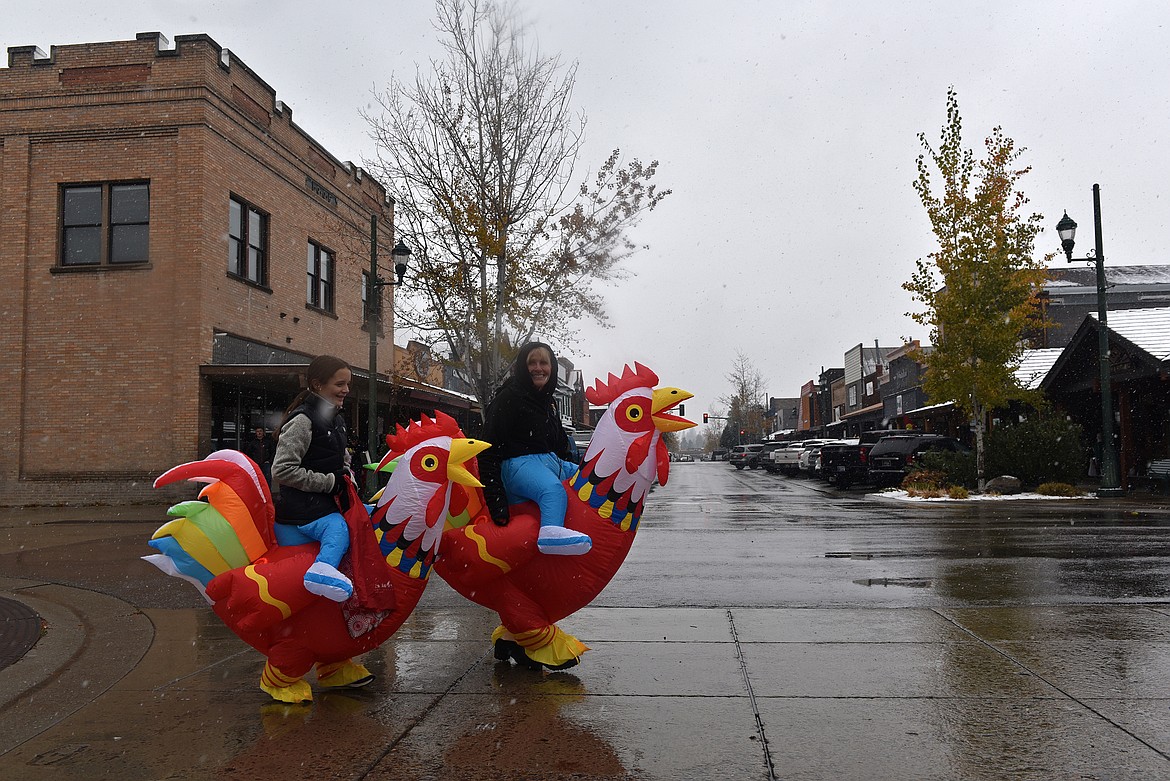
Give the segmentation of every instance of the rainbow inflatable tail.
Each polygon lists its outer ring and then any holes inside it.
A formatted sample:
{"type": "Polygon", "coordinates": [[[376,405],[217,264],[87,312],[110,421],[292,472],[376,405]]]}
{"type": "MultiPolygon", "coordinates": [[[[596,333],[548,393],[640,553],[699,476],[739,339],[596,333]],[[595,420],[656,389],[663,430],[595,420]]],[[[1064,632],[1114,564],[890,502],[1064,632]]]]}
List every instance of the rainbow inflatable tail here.
{"type": "Polygon", "coordinates": [[[157,530],[148,544],[160,553],[142,557],[165,573],[192,582],[209,602],[205,588],[212,578],[226,571],[251,564],[276,544],[273,531],[274,509],[271,494],[259,467],[244,454],[233,450],[219,450],[200,461],[186,463],[167,471],[155,480],[154,486],[158,488],[184,479],[207,484],[199,493],[199,499],[176,504],[167,511],[173,518],[157,530]]]}

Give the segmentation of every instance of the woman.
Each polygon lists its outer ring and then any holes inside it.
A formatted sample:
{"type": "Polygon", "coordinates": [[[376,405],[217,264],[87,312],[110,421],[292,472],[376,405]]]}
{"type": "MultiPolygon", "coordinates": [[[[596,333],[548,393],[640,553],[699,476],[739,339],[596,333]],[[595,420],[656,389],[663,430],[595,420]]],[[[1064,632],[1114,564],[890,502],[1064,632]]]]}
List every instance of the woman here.
{"type": "Polygon", "coordinates": [[[540,528],[537,544],[542,554],[579,555],[590,551],[592,542],[589,536],[563,527],[568,499],[561,481],[572,476],[577,467],[566,459],[570,452],[568,438],[561,424],[554,397],[557,384],[556,359],[551,347],[541,342],[530,342],[521,347],[512,368],[510,378],[499,388],[487,411],[483,438],[493,446],[478,457],[489,512],[497,524],[506,525],[509,519],[508,505],[528,500],[535,501],[540,509],[540,528]]]}
{"type": "Polygon", "coordinates": [[[345,421],[340,413],[352,379],[351,370],[342,359],[326,355],[314,359],[307,369],[307,387],[300,392],[288,409],[280,433],[272,466],[272,475],[280,487],[274,532],[280,545],[297,545],[315,541],[321,544],[319,554],[304,576],[304,587],[311,592],[343,603],[353,592],[352,581],[337,569],[350,544],[348,524],[339,510],[338,497],[345,495],[350,460],[345,421]]]}

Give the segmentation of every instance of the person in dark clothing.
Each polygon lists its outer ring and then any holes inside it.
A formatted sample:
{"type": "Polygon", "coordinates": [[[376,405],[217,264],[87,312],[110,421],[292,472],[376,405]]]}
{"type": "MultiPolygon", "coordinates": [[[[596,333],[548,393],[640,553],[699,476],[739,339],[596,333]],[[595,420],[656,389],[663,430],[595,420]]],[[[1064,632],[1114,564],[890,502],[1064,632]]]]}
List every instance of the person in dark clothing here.
{"type": "Polygon", "coordinates": [[[319,356],[310,363],[307,373],[307,387],[298,394],[287,411],[277,443],[272,472],[280,487],[274,531],[280,545],[299,545],[314,541],[321,543],[318,556],[305,575],[304,584],[308,591],[343,603],[352,593],[352,581],[337,569],[349,546],[349,528],[339,509],[338,497],[344,497],[350,461],[345,420],[340,413],[351,383],[351,371],[345,362],[333,356],[319,356]]]}
{"type": "Polygon", "coordinates": [[[589,536],[564,527],[568,499],[562,481],[572,476],[577,466],[566,459],[570,453],[568,438],[562,426],[554,398],[557,381],[556,360],[551,346],[538,342],[530,342],[521,347],[512,368],[510,377],[499,389],[488,407],[482,438],[493,446],[478,457],[487,506],[493,519],[499,525],[507,524],[509,516],[508,506],[526,500],[534,500],[540,508],[539,550],[545,554],[578,555],[588,552],[593,544],[589,536]]]}
{"type": "Polygon", "coordinates": [[[265,478],[270,485],[272,481],[271,469],[274,452],[274,444],[263,427],[257,427],[253,437],[246,440],[243,446],[243,452],[260,467],[265,478]]]}

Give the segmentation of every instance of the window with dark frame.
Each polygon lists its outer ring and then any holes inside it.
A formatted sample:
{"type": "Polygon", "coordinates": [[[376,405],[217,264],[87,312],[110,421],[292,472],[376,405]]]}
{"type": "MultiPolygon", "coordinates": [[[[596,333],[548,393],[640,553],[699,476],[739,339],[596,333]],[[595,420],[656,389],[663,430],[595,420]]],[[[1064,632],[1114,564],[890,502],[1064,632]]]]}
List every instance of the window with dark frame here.
{"type": "Polygon", "coordinates": [[[261,286],[267,286],[267,275],[268,215],[236,196],[231,196],[229,212],[228,253],[228,273],[261,286]]]}
{"type": "Polygon", "coordinates": [[[308,241],[307,262],[307,302],[309,306],[331,313],[334,311],[334,253],[311,239],[308,241]]]}
{"type": "Polygon", "coordinates": [[[69,267],[144,264],[149,262],[149,182],[112,182],[61,186],[61,223],[60,266],[69,267]]]}

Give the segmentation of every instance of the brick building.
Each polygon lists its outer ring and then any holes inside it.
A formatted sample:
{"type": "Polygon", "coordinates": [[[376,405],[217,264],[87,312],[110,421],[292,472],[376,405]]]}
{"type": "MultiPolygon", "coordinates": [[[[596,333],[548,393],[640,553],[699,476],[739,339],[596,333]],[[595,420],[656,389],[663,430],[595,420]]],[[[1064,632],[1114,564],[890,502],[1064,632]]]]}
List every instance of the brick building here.
{"type": "MultiPolygon", "coordinates": [[[[389,266],[393,212],[383,187],[358,168],[333,156],[292,121],[292,111],[256,73],[206,35],[179,36],[173,46],[159,33],[142,33],[134,40],[52,47],[49,56],[32,46],[8,48],[8,67],[0,70],[0,230],[6,283],[0,287],[0,373],[5,389],[0,423],[0,504],[160,500],[149,484],[163,469],[237,443],[237,437],[259,423],[271,429],[303,378],[304,365],[317,353],[335,353],[355,367],[355,382],[347,412],[356,441],[364,441],[369,338],[364,306],[373,219],[384,267],[389,266]]],[[[386,305],[377,359],[383,373],[394,364],[392,308],[386,305]]],[[[378,394],[389,402],[391,386],[383,380],[378,394]]]]}

